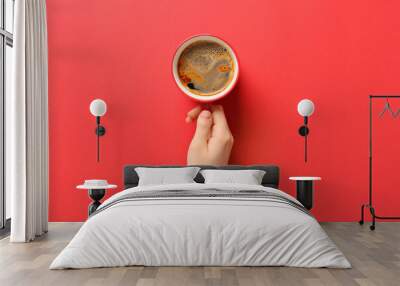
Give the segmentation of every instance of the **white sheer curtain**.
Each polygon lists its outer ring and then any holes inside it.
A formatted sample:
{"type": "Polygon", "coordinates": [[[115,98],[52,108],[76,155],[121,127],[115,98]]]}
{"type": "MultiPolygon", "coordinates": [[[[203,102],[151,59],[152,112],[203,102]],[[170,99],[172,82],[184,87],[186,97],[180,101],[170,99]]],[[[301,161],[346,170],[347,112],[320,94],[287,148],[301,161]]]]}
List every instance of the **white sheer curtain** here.
{"type": "Polygon", "coordinates": [[[28,242],[47,231],[48,223],[48,127],[47,46],[46,11],[46,0],[15,0],[14,38],[14,54],[15,64],[13,74],[13,91],[10,98],[6,98],[7,109],[6,114],[6,185],[11,191],[11,231],[10,242],[28,242]]]}

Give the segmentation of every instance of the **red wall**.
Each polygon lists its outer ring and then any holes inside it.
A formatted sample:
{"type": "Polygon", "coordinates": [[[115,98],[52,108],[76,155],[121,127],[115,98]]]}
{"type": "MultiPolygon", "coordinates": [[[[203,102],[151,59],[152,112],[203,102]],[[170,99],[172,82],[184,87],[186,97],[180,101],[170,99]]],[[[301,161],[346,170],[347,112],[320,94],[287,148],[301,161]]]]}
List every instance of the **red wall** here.
{"type": "MultiPolygon", "coordinates": [[[[186,38],[194,34],[207,33],[219,36],[228,41],[238,53],[241,71],[239,84],[233,93],[222,101],[232,130],[236,139],[231,162],[241,164],[276,163],[281,167],[281,190],[294,194],[294,185],[287,177],[294,175],[318,175],[324,179],[316,185],[316,193],[314,214],[322,221],[353,221],[359,219],[359,205],[367,200],[368,184],[368,95],[372,93],[400,93],[400,22],[398,1],[389,1],[251,0],[241,1],[219,0],[188,1],[78,0],[48,0],[50,143],[50,206],[49,213],[51,221],[80,221],[86,218],[87,206],[90,201],[85,191],[74,190],[76,185],[89,178],[103,178],[122,186],[122,167],[126,164],[185,164],[187,148],[195,126],[184,124],[185,113],[195,105],[178,90],[171,75],[171,61],[176,47],[186,38]],[[303,140],[296,132],[302,121],[296,110],[297,102],[303,98],[313,99],[317,110],[310,119],[309,164],[303,162],[303,140]],[[89,112],[89,103],[96,98],[102,98],[107,102],[109,110],[103,120],[107,133],[101,140],[102,156],[100,164],[96,162],[95,120],[89,112]]],[[[376,120],[380,130],[376,135],[376,205],[380,215],[392,215],[399,210],[400,194],[399,164],[400,118],[376,120]]],[[[400,101],[392,104],[400,108],[400,101]]]]}

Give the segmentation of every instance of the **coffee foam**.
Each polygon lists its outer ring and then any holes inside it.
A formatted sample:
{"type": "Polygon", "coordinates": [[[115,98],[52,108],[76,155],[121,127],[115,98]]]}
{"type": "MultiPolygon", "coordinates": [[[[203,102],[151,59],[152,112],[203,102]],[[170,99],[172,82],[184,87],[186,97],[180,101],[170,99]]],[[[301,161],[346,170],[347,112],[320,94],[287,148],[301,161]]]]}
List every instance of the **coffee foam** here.
{"type": "Polygon", "coordinates": [[[184,87],[192,93],[197,95],[206,96],[212,96],[224,90],[232,81],[234,73],[234,63],[230,52],[224,47],[215,42],[202,40],[194,43],[185,48],[178,61],[178,72],[179,78],[184,87]]]}

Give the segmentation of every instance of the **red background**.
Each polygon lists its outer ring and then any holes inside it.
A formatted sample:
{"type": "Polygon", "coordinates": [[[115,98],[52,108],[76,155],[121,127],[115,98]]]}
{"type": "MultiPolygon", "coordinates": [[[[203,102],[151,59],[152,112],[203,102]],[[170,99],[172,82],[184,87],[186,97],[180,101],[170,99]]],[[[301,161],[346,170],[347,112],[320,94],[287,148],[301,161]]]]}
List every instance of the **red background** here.
{"type": "MultiPolygon", "coordinates": [[[[232,45],[239,57],[241,73],[239,83],[234,92],[222,101],[235,139],[231,163],[240,164],[276,163],[281,167],[281,189],[294,195],[295,183],[287,181],[290,175],[317,175],[324,179],[316,185],[316,193],[314,213],[318,219],[325,221],[348,221],[359,220],[359,205],[367,200],[368,186],[368,95],[372,93],[385,94],[400,93],[400,16],[400,1],[389,1],[251,0],[241,1],[219,0],[188,1],[76,0],[48,1],[50,145],[50,204],[49,213],[51,221],[80,221],[86,219],[89,200],[86,192],[74,190],[76,185],[89,178],[104,178],[121,186],[123,164],[185,164],[187,148],[195,127],[184,123],[185,113],[195,105],[177,89],[171,74],[171,61],[176,47],[185,39],[193,34],[207,33],[222,37],[232,45]],[[297,102],[303,98],[311,98],[317,109],[310,119],[309,164],[303,161],[303,140],[296,132],[302,121],[296,110],[297,102]],[[95,120],[89,112],[89,103],[96,98],[102,98],[108,103],[108,112],[102,120],[108,132],[101,140],[101,163],[96,162],[95,120]]],[[[399,210],[400,194],[399,189],[399,119],[377,119],[375,177],[377,212],[381,215],[393,215],[399,210]]],[[[378,102],[374,111],[376,118],[383,103],[378,102]]],[[[400,101],[392,104],[400,108],[400,101]]]]}

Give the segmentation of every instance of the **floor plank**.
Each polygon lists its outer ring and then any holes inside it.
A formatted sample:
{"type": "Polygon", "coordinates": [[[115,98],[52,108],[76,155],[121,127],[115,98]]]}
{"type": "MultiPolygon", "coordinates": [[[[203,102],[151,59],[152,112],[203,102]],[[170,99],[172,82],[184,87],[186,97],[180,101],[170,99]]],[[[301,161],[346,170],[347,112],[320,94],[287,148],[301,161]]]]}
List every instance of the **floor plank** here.
{"type": "Polygon", "coordinates": [[[131,267],[108,268],[79,270],[62,270],[52,271],[48,270],[49,265],[58,253],[63,249],[80,227],[82,223],[49,223],[49,233],[31,243],[25,244],[10,244],[8,238],[0,240],[0,285],[7,286],[64,285],[68,286],[77,285],[98,285],[179,286],[183,285],[200,286],[215,286],[219,285],[236,286],[295,285],[313,286],[326,285],[384,286],[400,285],[400,223],[379,223],[375,232],[371,232],[367,226],[360,226],[356,223],[323,223],[322,225],[331,238],[345,254],[354,267],[348,270],[336,269],[314,269],[279,267],[131,267]]]}

